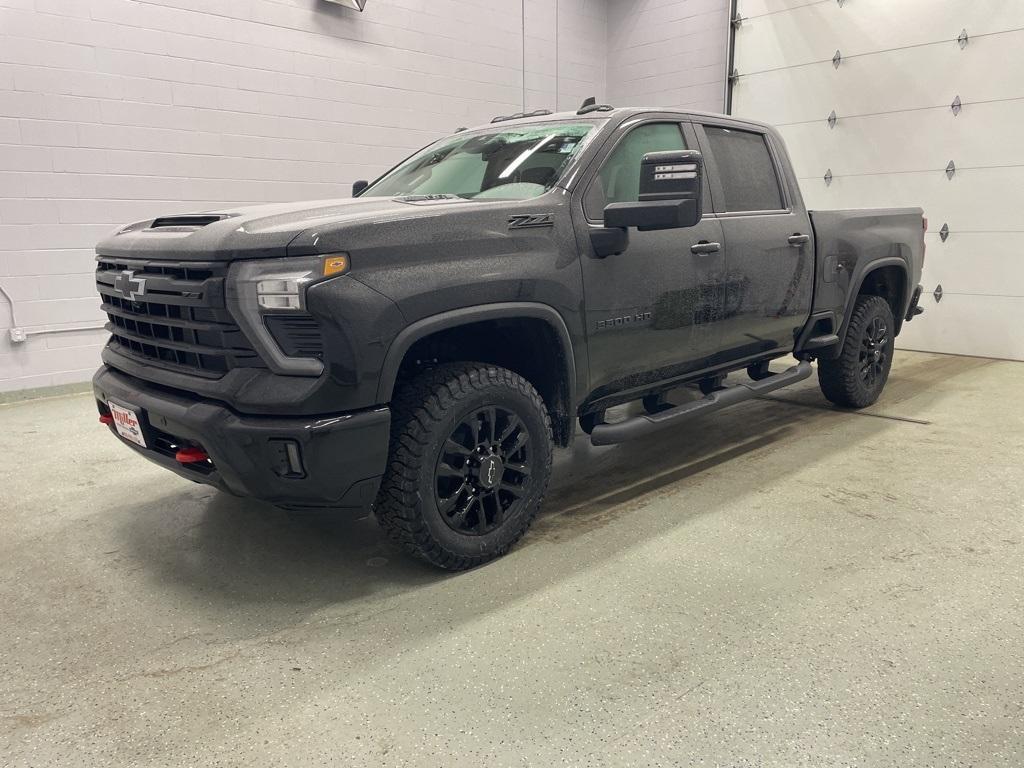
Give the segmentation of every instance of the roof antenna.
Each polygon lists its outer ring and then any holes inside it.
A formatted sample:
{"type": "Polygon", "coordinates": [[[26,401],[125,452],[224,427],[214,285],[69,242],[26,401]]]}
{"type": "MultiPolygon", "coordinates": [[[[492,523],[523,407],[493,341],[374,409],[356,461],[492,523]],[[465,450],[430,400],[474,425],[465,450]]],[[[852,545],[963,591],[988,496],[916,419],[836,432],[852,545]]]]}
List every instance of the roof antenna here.
{"type": "Polygon", "coordinates": [[[580,108],[582,110],[588,107],[596,105],[596,98],[592,96],[585,99],[580,108]]]}

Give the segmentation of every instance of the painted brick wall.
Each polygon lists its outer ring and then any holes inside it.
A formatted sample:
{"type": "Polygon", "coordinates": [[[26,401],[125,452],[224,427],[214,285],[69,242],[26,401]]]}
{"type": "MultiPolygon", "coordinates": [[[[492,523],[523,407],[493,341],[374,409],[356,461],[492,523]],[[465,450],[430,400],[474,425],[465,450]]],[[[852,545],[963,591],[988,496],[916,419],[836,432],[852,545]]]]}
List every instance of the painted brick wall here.
{"type": "Polygon", "coordinates": [[[678,107],[723,112],[730,0],[608,0],[608,97],[614,105],[678,107]]]}
{"type": "MultiPolygon", "coordinates": [[[[458,127],[524,108],[553,107],[557,77],[559,107],[575,107],[585,96],[605,97],[606,0],[370,0],[363,15],[317,0],[0,0],[0,286],[13,298],[18,325],[29,330],[94,326],[102,322],[91,280],[94,243],[122,223],[156,215],[241,204],[346,196],[352,180],[372,177],[414,149],[458,127]]],[[[23,344],[10,343],[11,309],[0,295],[0,391],[86,380],[95,368],[105,333],[97,330],[32,336],[23,344]]]]}

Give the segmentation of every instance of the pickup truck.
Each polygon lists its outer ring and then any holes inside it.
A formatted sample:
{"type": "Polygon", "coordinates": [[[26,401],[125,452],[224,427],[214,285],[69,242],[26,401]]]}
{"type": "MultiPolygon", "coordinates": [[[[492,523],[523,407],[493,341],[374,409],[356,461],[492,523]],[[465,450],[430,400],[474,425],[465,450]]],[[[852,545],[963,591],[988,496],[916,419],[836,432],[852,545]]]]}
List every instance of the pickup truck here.
{"type": "Polygon", "coordinates": [[[446,137],[415,153],[372,183],[356,182],[351,198],[167,216],[130,224],[98,244],[96,281],[111,336],[93,384],[101,421],[131,449],[189,479],[288,508],[328,507],[359,516],[374,513],[383,529],[411,553],[443,569],[468,569],[505,553],[523,535],[539,510],[551,472],[553,448],[587,436],[596,446],[636,439],[808,378],[815,360],[821,391],[837,406],[859,409],[876,401],[885,385],[901,325],[918,314],[926,222],[919,208],[807,211],[780,134],[769,126],[719,115],[658,109],[619,109],[587,102],[578,112],[518,114],[446,137]],[[625,417],[607,419],[611,407],[636,402],[625,417]],[[795,357],[786,370],[770,371],[771,360],[795,357]],[[673,405],[685,385],[701,391],[673,405]]]}

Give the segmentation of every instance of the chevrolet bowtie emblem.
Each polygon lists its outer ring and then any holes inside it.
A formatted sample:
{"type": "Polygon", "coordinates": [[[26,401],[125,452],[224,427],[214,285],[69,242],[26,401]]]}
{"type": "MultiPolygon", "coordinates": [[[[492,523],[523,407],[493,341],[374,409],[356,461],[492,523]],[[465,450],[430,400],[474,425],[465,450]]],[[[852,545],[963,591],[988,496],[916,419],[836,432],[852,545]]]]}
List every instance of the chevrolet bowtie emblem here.
{"type": "Polygon", "coordinates": [[[114,289],[133,302],[135,302],[145,295],[146,287],[146,280],[143,278],[135,278],[133,270],[125,270],[118,275],[114,282],[114,289]]]}

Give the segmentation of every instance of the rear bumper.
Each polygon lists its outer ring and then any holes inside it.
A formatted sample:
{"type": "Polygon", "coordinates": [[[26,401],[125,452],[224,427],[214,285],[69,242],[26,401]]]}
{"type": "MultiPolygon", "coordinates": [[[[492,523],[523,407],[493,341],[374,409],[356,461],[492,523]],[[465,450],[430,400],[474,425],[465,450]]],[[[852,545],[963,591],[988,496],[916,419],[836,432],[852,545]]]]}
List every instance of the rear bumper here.
{"type": "Polygon", "coordinates": [[[219,403],[170,392],[104,367],[94,376],[93,386],[100,414],[105,414],[110,400],[137,412],[147,448],[118,437],[122,442],[150,460],[196,482],[208,484],[235,495],[251,497],[289,507],[337,507],[357,515],[369,513],[386,465],[390,427],[390,410],[386,407],[319,417],[288,418],[240,415],[219,403]],[[209,463],[181,463],[174,458],[178,447],[198,446],[209,455],[209,463]]]}

